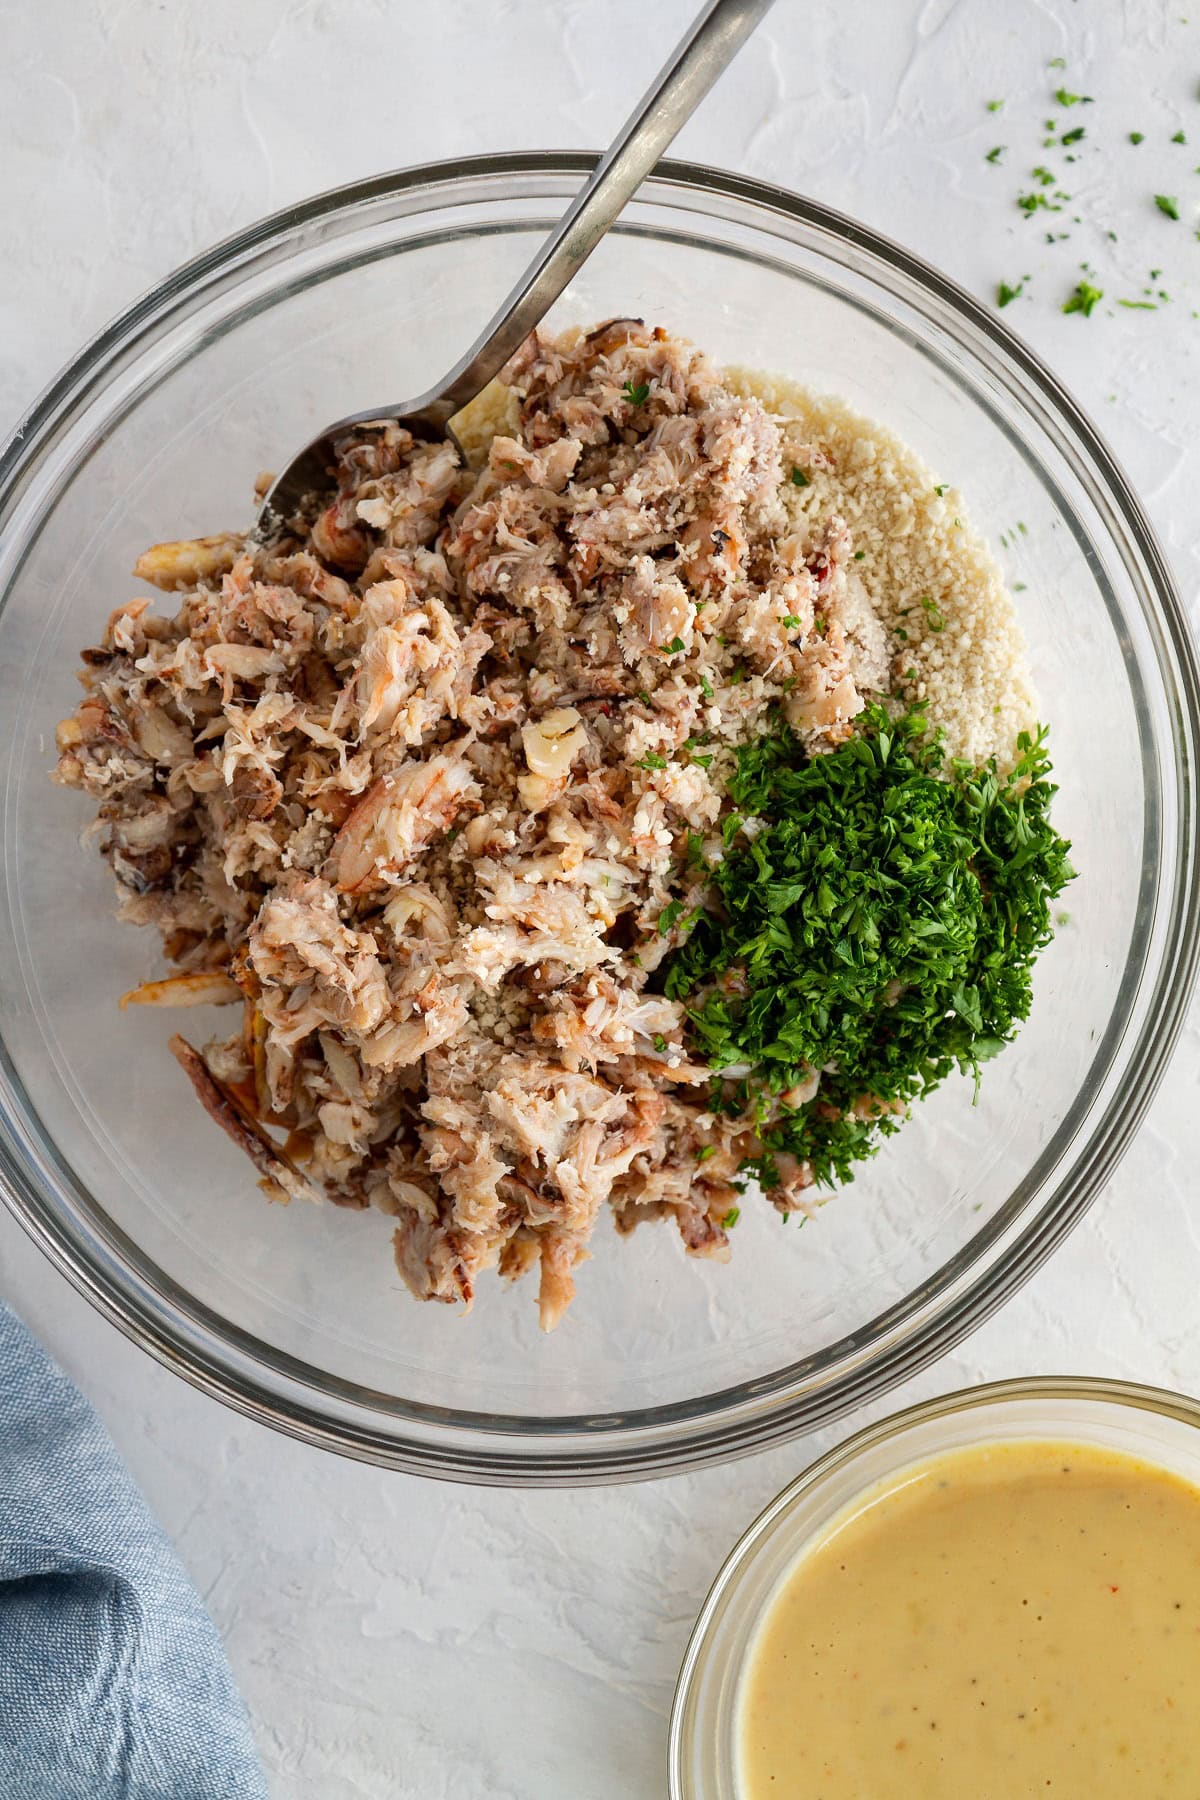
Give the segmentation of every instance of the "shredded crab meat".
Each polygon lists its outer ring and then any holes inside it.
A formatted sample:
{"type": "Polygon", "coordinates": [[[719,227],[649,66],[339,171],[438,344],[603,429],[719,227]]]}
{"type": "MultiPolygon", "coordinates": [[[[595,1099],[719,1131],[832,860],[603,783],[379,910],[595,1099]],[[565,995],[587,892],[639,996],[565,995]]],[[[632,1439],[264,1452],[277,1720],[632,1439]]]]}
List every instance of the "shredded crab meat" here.
{"type": "MultiPolygon", "coordinates": [[[[470,1303],[483,1270],[512,1279],[536,1269],[542,1326],[562,1318],[599,1214],[609,1208],[621,1233],[650,1218],[672,1218],[690,1254],[723,1258],[739,1163],[757,1147],[750,1121],[707,1111],[711,1071],[688,1056],[683,1008],[652,990],[653,971],[680,937],[679,916],[704,901],[686,853],[695,832],[714,857],[732,747],[765,727],[778,707],[814,751],[843,740],[867,692],[887,685],[886,638],[854,569],[849,530],[835,515],[815,530],[793,504],[786,427],[755,399],[735,396],[697,348],[631,318],[554,339],[533,334],[503,375],[508,422],[475,470],[461,465],[452,442],[420,443],[396,425],[363,428],[337,445],[336,489],[266,550],[230,534],[153,547],[136,574],[180,599],[173,618],[139,597],[112,613],[100,645],[84,653],[84,702],[60,727],[57,780],[91,795],[125,918],[158,926],[172,972],[125,997],[133,1005],[241,1002],[240,1029],[199,1053],[177,1038],[173,1048],[209,1113],[252,1159],[272,1197],[319,1196],[391,1216],[397,1269],[417,1298],[470,1303]]],[[[780,1199],[794,1206],[809,1177],[803,1164],[782,1171],[780,1199]]]]}

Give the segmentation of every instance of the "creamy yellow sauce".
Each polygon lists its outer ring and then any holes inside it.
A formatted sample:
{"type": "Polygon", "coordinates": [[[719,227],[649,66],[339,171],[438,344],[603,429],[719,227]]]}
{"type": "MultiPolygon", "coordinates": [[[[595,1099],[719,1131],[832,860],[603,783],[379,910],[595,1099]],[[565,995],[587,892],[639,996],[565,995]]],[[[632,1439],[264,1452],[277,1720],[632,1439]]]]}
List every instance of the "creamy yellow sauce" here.
{"type": "Polygon", "coordinates": [[[905,1472],[894,1484],[874,1490],[797,1561],[776,1593],[752,1646],[740,1693],[738,1755],[740,1800],[1151,1800],[1158,1796],[1200,1797],[1200,1487],[1127,1455],[1075,1444],[1029,1441],[953,1453],[905,1472]]]}

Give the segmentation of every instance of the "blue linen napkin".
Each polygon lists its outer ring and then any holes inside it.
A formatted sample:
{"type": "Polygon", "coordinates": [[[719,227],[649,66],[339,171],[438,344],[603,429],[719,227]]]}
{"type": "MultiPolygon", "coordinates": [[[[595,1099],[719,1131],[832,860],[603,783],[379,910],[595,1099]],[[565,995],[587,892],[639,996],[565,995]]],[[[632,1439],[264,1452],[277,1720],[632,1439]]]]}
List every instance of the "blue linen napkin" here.
{"type": "Polygon", "coordinates": [[[163,1533],[152,1518],[95,1414],[10,1310],[0,1304],[0,1795],[5,1800],[267,1800],[247,1718],[216,1631],[163,1533]]]}

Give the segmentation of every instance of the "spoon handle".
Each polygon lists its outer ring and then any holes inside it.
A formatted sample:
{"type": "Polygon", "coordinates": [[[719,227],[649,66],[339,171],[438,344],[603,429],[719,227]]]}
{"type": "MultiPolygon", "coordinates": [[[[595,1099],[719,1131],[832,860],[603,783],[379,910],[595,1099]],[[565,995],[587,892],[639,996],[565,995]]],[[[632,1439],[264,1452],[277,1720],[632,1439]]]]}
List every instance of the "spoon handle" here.
{"type": "Polygon", "coordinates": [[[495,376],[565,288],[680,129],[772,5],[773,0],[712,0],[695,20],[562,219],[474,345],[438,387],[436,400],[414,409],[439,426],[477,394],[495,376]]]}

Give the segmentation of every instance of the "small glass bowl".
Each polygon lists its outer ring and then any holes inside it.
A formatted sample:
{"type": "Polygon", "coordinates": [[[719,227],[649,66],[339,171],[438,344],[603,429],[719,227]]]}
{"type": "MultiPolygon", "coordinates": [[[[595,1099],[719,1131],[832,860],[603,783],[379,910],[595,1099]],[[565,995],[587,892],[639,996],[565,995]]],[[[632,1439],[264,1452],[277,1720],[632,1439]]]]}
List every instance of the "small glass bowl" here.
{"type": "Polygon", "coordinates": [[[1166,1468],[1200,1486],[1200,1402],[1166,1390],[1098,1379],[1049,1377],[1004,1381],[962,1391],[920,1404],[868,1427],[815,1462],[762,1512],[734,1547],[713,1584],[689,1641],[676,1689],[668,1736],[669,1800],[738,1800],[737,1731],[741,1679],[753,1639],[780,1584],[805,1550],[823,1536],[835,1519],[875,1486],[939,1454],[1004,1441],[1040,1439],[1088,1445],[1121,1452],[1166,1468]]]}
{"type": "MultiPolygon", "coordinates": [[[[1061,788],[1054,813],[1081,873],[1063,899],[1069,918],[1037,966],[1034,1011],[1014,1048],[988,1065],[977,1106],[968,1081],[949,1082],[804,1231],[748,1197],[726,1267],[688,1259],[666,1225],[619,1243],[605,1217],[560,1330],[539,1337],[533,1284],[482,1282],[473,1316],[414,1303],[401,1288],[380,1215],[264,1204],[248,1164],[198,1107],[166,1046],[180,1020],[148,1008],[118,1014],[116,997],[159,968],[155,935],[116,924],[109,871],[75,841],[95,807],[50,785],[54,724],[76,705],[78,655],[135,589],[128,571],[147,544],[248,523],[252,481],[337,416],[420,392],[463,351],[576,191],[593,159],[557,153],[479,158],[396,173],[323,195],[263,221],[178,270],[78,355],[24,421],[0,462],[0,1190],[25,1226],[64,1272],[128,1334],[208,1392],[304,1440],[396,1468],[467,1480],[542,1483],[621,1480],[698,1466],[817,1428],[915,1372],[985,1318],[1051,1252],[1110,1175],[1153,1093],[1186,1009],[1200,944],[1195,775],[1200,734],[1196,656],[1170,574],[1136,498],[1091,423],[998,317],[906,252],[856,223],[780,189],[685,164],[662,163],[572,284],[550,326],[636,312],[694,338],[719,362],[784,371],[878,419],[924,456],[934,481],[954,483],[1016,590],[1061,788]]],[[[196,1042],[230,1030],[216,1011],[183,1021],[196,1042]]]]}

